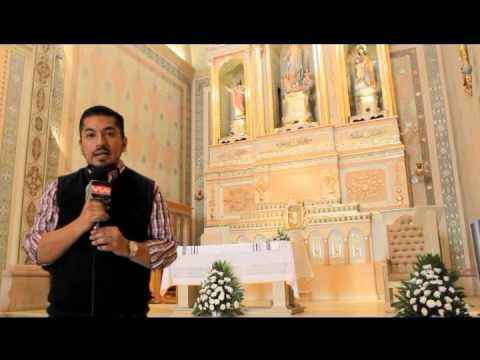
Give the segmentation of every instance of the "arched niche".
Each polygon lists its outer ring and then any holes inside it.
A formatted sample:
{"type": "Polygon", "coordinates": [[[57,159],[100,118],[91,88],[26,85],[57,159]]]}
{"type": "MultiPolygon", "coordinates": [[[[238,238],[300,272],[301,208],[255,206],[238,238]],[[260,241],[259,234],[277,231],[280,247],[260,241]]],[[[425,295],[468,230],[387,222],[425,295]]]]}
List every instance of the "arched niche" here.
{"type": "Polygon", "coordinates": [[[246,126],[246,119],[247,113],[246,104],[245,69],[242,60],[236,58],[232,58],[222,64],[219,70],[220,115],[220,135],[221,139],[226,139],[232,136],[236,136],[240,139],[246,136],[247,131],[246,126]]]}
{"type": "Polygon", "coordinates": [[[310,121],[315,122],[319,121],[318,117],[317,84],[315,80],[317,76],[318,68],[314,58],[314,53],[312,45],[296,44],[291,44],[287,45],[267,45],[267,80],[271,85],[271,107],[274,129],[278,129],[299,121],[310,121]],[[300,111],[301,104],[305,100],[306,104],[305,111],[300,111]],[[306,93],[305,98],[301,93],[306,93]]]}
{"type": "Polygon", "coordinates": [[[343,236],[339,230],[335,229],[330,232],[328,239],[329,259],[331,264],[340,263],[345,263],[344,242],[343,236]]]}
{"type": "Polygon", "coordinates": [[[320,231],[315,230],[310,233],[309,238],[309,251],[312,258],[319,259],[323,259],[324,257],[324,249],[323,247],[324,241],[320,231]]]}
{"type": "Polygon", "coordinates": [[[389,54],[387,45],[363,44],[350,44],[346,45],[339,45],[339,61],[343,70],[344,85],[343,95],[347,100],[342,116],[349,122],[354,122],[394,116],[396,115],[396,108],[394,96],[394,91],[389,54]]]}
{"type": "Polygon", "coordinates": [[[236,239],[236,243],[246,243],[250,242],[249,238],[246,235],[242,234],[243,235],[239,235],[236,239]]]}
{"type": "Polygon", "coordinates": [[[365,262],[366,256],[366,244],[365,237],[361,231],[357,228],[353,228],[349,233],[348,238],[350,263],[361,263],[365,262]]]}

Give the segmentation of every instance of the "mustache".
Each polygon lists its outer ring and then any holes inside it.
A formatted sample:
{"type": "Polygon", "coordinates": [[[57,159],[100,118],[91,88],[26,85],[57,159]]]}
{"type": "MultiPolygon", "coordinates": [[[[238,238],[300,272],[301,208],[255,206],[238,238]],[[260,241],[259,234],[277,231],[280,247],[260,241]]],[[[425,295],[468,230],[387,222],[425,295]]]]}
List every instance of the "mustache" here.
{"type": "Polygon", "coordinates": [[[110,152],[107,148],[103,147],[102,148],[96,149],[93,154],[94,155],[106,154],[110,154],[110,152]]]}

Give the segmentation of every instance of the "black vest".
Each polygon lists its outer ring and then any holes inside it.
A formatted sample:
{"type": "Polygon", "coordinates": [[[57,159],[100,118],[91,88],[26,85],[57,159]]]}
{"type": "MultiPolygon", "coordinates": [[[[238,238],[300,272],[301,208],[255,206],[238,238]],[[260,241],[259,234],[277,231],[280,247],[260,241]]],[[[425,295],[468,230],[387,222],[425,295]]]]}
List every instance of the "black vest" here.
{"type": "MultiPolygon", "coordinates": [[[[60,258],[46,268],[50,273],[50,285],[48,314],[53,315],[83,315],[88,316],[92,314],[99,316],[104,315],[109,316],[145,314],[148,312],[148,303],[151,298],[149,287],[150,277],[150,270],[123,257],[117,256],[112,253],[96,250],[90,243],[88,230],[60,258]]],[[[148,230],[153,203],[154,182],[126,167],[112,185],[112,200],[110,206],[110,220],[101,226],[117,226],[127,240],[142,242],[148,239],[148,230]]],[[[84,167],[77,172],[58,178],[57,202],[59,209],[59,216],[57,228],[61,228],[76,219],[80,214],[85,202],[85,189],[89,181],[84,167]]]]}

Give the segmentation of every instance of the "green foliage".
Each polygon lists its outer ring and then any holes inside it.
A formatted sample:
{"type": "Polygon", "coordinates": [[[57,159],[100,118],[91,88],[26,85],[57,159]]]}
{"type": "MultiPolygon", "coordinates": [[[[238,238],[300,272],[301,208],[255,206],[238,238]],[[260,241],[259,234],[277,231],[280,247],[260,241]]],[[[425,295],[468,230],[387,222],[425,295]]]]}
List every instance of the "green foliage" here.
{"type": "Polygon", "coordinates": [[[464,293],[463,288],[454,286],[460,275],[455,271],[449,272],[441,260],[439,255],[428,254],[417,256],[417,261],[411,274],[409,280],[401,282],[396,301],[393,306],[397,311],[397,316],[402,317],[432,317],[436,316],[445,317],[465,317],[469,316],[468,307],[464,301],[464,293]]]}
{"type": "Polygon", "coordinates": [[[272,239],[275,241],[290,241],[290,239],[287,233],[281,228],[280,228],[278,229],[277,230],[277,235],[272,239]]]}
{"type": "Polygon", "coordinates": [[[214,262],[206,278],[202,283],[199,295],[193,309],[192,314],[196,316],[211,316],[213,312],[219,313],[223,316],[231,316],[242,315],[241,304],[244,298],[244,292],[237,277],[233,273],[229,264],[225,261],[220,260],[214,262]],[[217,303],[211,303],[212,301],[217,303]]]}

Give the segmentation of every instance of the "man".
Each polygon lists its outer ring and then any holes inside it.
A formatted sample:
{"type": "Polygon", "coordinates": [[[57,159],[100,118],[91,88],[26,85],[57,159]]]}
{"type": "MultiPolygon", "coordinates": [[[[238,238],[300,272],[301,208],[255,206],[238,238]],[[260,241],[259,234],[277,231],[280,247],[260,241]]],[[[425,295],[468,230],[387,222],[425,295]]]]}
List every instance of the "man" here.
{"type": "Polygon", "coordinates": [[[149,309],[148,304],[151,297],[149,286],[151,269],[167,266],[176,259],[176,245],[171,231],[167,207],[157,185],[151,180],[124,166],[120,158],[128,145],[124,132],[124,119],[120,114],[104,106],[95,106],[85,110],[80,119],[80,146],[88,166],[68,175],[62,176],[48,186],[40,201],[40,206],[32,228],[27,236],[24,248],[32,262],[42,265],[51,274],[48,314],[53,317],[99,316],[137,318],[145,318],[149,309]],[[108,209],[101,201],[85,198],[86,187],[90,181],[103,177],[111,183],[111,201],[108,209]]]}

